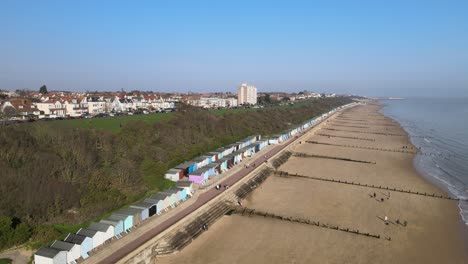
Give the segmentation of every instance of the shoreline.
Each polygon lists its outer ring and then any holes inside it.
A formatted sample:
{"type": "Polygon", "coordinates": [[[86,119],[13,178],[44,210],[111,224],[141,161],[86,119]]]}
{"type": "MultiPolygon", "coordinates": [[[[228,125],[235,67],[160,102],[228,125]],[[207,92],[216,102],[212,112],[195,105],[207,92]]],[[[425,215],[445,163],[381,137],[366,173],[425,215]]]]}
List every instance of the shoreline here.
{"type": "MultiPolygon", "coordinates": [[[[296,177],[281,177],[272,175],[244,199],[245,207],[282,216],[309,220],[373,234],[380,235],[378,239],[328,229],[261,217],[233,215],[223,217],[199,237],[177,254],[160,258],[157,263],[181,263],[189,261],[195,263],[236,263],[380,263],[465,263],[468,258],[462,244],[463,238],[457,225],[459,221],[458,210],[453,201],[385,190],[374,190],[361,186],[296,177]],[[384,225],[384,216],[389,216],[390,224],[384,225]],[[402,220],[408,221],[408,226],[400,224],[402,220]],[[435,252],[433,256],[427,252],[435,252]]],[[[376,161],[375,164],[330,159],[292,156],[279,170],[299,175],[409,189],[415,191],[441,194],[440,189],[426,181],[415,169],[412,162],[415,155],[400,152],[371,150],[364,148],[397,149],[409,144],[408,134],[403,137],[386,134],[390,130],[398,130],[391,133],[404,131],[397,121],[375,111],[381,118],[375,118],[376,122],[365,120],[376,125],[359,132],[343,132],[351,129],[338,127],[350,122],[333,118],[325,122],[321,128],[336,125],[334,130],[322,130],[318,133],[308,133],[304,138],[336,145],[302,143],[291,146],[290,150],[307,154],[376,161]],[[375,142],[353,139],[350,136],[376,138],[375,142]],[[351,144],[363,146],[356,148],[344,147],[351,144]],[[377,124],[388,124],[383,128],[377,124]],[[333,136],[323,136],[325,132],[333,136]]],[[[350,119],[364,119],[379,106],[372,105],[346,111],[344,116],[356,115],[350,119]]]]}
{"type": "MultiPolygon", "coordinates": [[[[452,192],[451,194],[449,187],[446,185],[439,179],[430,175],[427,171],[426,172],[420,164],[419,166],[418,155],[417,153],[412,156],[413,162],[413,166],[423,180],[437,188],[441,191],[448,195],[456,197],[452,192]]],[[[463,240],[463,244],[468,252],[468,220],[466,223],[461,213],[460,202],[458,201],[454,201],[455,206],[459,209],[459,227],[462,234],[463,240]]],[[[397,118],[390,116],[385,114],[383,110],[387,105],[381,102],[376,103],[382,107],[378,112],[384,116],[393,120],[398,123],[400,128],[405,132],[407,138],[416,149],[417,147],[414,142],[411,138],[410,133],[400,122],[397,118]]]]}

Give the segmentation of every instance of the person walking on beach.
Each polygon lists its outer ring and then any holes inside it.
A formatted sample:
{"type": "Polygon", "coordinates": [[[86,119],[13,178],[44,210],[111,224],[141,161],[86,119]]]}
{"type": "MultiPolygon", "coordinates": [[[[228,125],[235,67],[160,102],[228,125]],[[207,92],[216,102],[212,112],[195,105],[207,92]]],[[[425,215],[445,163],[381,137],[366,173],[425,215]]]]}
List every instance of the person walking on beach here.
{"type": "Polygon", "coordinates": [[[384,220],[386,225],[388,225],[388,217],[386,216],[385,215],[384,220]]]}

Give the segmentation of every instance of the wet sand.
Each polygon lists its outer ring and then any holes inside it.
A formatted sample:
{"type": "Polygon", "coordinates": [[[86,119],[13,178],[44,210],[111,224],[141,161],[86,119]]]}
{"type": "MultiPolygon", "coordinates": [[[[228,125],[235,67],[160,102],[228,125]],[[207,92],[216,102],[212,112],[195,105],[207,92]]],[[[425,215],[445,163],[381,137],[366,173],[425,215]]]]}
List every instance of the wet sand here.
{"type": "MultiPolygon", "coordinates": [[[[379,190],[358,186],[293,177],[281,177],[272,175],[256,190],[246,198],[244,205],[254,209],[286,216],[303,218],[381,235],[379,239],[308,225],[257,216],[243,216],[239,215],[225,216],[179,253],[159,258],[155,263],[441,263],[468,263],[468,258],[457,207],[454,201],[398,192],[379,190]],[[407,226],[395,223],[397,219],[407,222],[407,226]],[[383,219],[387,215],[390,224],[385,225],[383,219]]],[[[290,148],[295,152],[375,162],[371,164],[330,159],[293,157],[278,169],[294,174],[393,187],[428,193],[444,194],[441,190],[425,181],[414,169],[412,161],[415,154],[306,143],[302,142],[290,148]]],[[[313,135],[309,134],[307,140],[340,145],[414,151],[404,131],[396,122],[377,113],[380,106],[368,105],[353,108],[335,117],[313,135]],[[362,139],[351,139],[342,137],[357,137],[362,139]]]]}

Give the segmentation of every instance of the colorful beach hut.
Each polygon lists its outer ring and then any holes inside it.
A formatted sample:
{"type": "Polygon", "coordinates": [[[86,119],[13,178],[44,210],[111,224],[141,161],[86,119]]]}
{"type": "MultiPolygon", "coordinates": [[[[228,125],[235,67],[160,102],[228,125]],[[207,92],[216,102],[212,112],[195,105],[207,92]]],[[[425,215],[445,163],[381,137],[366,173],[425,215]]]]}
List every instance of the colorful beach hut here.
{"type": "Polygon", "coordinates": [[[137,226],[138,225],[143,221],[141,213],[141,210],[135,208],[127,207],[129,208],[125,208],[118,211],[117,214],[126,215],[132,215],[133,217],[133,226],[137,226]]]}
{"type": "Polygon", "coordinates": [[[176,187],[183,188],[186,190],[186,195],[188,196],[192,196],[193,192],[194,194],[193,183],[190,181],[179,181],[178,183],[177,181],[176,187]]]}
{"type": "Polygon", "coordinates": [[[173,208],[174,206],[175,208],[177,201],[178,203],[178,196],[177,194],[166,191],[162,192],[159,192],[159,194],[161,194],[166,195],[169,199],[169,206],[173,208]]]}
{"type": "Polygon", "coordinates": [[[178,180],[183,179],[184,175],[184,170],[182,169],[178,169],[174,168],[169,170],[168,170],[165,175],[164,178],[168,179],[175,182],[180,181],[178,180]]]}
{"type": "Polygon", "coordinates": [[[120,238],[122,233],[124,232],[124,226],[123,221],[119,220],[114,220],[110,218],[107,218],[103,219],[99,222],[102,223],[112,225],[114,228],[114,236],[118,238],[120,238]]]}
{"type": "Polygon", "coordinates": [[[123,222],[123,228],[124,232],[128,232],[133,226],[133,215],[129,214],[125,214],[115,213],[109,217],[109,219],[114,220],[119,220],[123,222]]]}
{"type": "Polygon", "coordinates": [[[170,198],[168,195],[160,194],[162,193],[159,193],[155,194],[145,200],[146,202],[150,202],[156,205],[156,212],[158,215],[161,214],[162,211],[166,209],[170,206],[170,198]]]}
{"type": "Polygon", "coordinates": [[[142,218],[146,218],[145,219],[152,216],[157,213],[157,206],[155,203],[141,202],[136,204],[130,206],[130,207],[135,208],[141,209],[142,211],[142,218]]]}
{"type": "Polygon", "coordinates": [[[103,239],[103,234],[98,231],[85,228],[82,228],[78,230],[76,234],[85,236],[91,239],[93,244],[92,247],[93,249],[96,248],[102,244],[103,244],[104,240],[103,239]]]}
{"type": "Polygon", "coordinates": [[[88,252],[90,252],[93,248],[93,239],[86,236],[77,234],[70,234],[64,239],[64,243],[65,242],[77,245],[79,247],[80,255],[83,259],[85,259],[89,257],[88,252]]]}

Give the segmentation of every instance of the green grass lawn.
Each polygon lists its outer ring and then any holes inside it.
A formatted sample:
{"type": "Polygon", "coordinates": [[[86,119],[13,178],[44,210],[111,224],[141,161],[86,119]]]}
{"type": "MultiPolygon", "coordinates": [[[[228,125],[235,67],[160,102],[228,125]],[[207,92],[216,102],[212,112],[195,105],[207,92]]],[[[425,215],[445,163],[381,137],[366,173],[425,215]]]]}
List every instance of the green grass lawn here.
{"type": "Polygon", "coordinates": [[[8,264],[12,263],[12,260],[11,259],[3,258],[1,259],[0,260],[0,264],[8,264]]]}
{"type": "Polygon", "coordinates": [[[80,119],[67,120],[53,121],[45,121],[52,125],[57,125],[64,126],[85,128],[94,129],[102,129],[111,131],[117,134],[120,130],[122,125],[129,122],[138,121],[143,121],[152,124],[163,121],[163,120],[167,120],[173,116],[173,113],[153,113],[155,114],[139,115],[133,115],[112,117],[102,118],[80,119]]]}
{"type": "MultiPolygon", "coordinates": [[[[153,114],[141,115],[133,115],[112,117],[102,118],[80,119],[39,122],[49,124],[53,126],[64,126],[85,128],[92,129],[102,129],[111,131],[117,134],[120,130],[122,125],[129,122],[138,121],[143,121],[152,124],[166,120],[172,117],[174,113],[151,113],[153,114]]],[[[230,109],[210,110],[214,115],[222,116],[228,113],[244,113],[250,111],[277,109],[296,108],[314,102],[311,100],[307,100],[296,103],[293,105],[275,105],[263,108],[250,108],[230,109]]]]}

